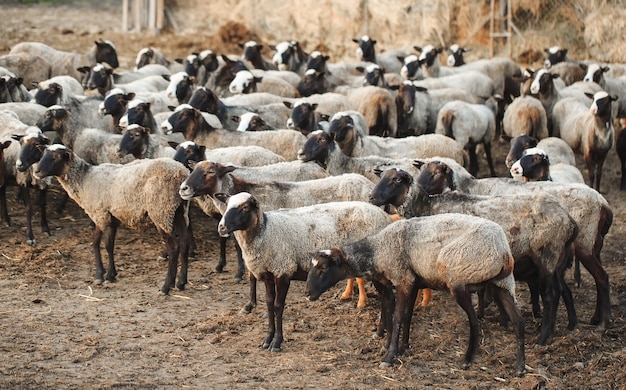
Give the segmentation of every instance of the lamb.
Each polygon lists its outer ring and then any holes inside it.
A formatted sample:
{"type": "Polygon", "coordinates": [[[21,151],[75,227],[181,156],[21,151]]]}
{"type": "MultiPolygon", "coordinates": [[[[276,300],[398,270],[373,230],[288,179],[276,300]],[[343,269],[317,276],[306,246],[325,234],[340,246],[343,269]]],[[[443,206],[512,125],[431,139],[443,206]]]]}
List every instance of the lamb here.
{"type": "Polygon", "coordinates": [[[173,158],[176,152],[175,149],[168,145],[164,145],[157,140],[151,133],[149,128],[137,124],[133,124],[128,126],[120,139],[117,154],[121,157],[128,155],[132,155],[135,159],[154,158],[164,157],[173,158]]]}
{"type": "Polygon", "coordinates": [[[561,138],[576,152],[583,155],[588,171],[590,185],[599,192],[604,161],[609,151],[614,145],[614,135],[613,120],[611,110],[611,103],[619,98],[614,95],[610,95],[603,91],[587,97],[593,97],[593,102],[590,108],[572,98],[565,98],[559,101],[554,107],[553,117],[555,132],[559,133],[561,138]]]}
{"type": "Polygon", "coordinates": [[[451,139],[442,135],[428,134],[417,136],[411,136],[403,138],[393,138],[372,136],[366,135],[355,126],[354,119],[360,120],[358,116],[346,114],[340,116],[336,114],[330,124],[329,133],[335,134],[335,140],[344,154],[351,157],[378,156],[389,158],[404,158],[419,155],[443,156],[453,158],[461,164],[465,164],[465,154],[462,147],[451,139]]]}
{"type": "Polygon", "coordinates": [[[381,209],[363,202],[333,202],[304,207],[264,212],[256,198],[248,193],[243,192],[229,197],[225,195],[215,195],[228,205],[218,226],[219,235],[225,236],[233,233],[242,250],[242,254],[247,268],[257,279],[265,282],[267,307],[269,322],[268,332],[261,345],[272,352],[280,352],[283,340],[283,314],[286,297],[291,280],[305,280],[310,266],[310,256],[317,248],[325,246],[332,242],[345,243],[359,239],[378,231],[392,222],[391,218],[381,209]]]}
{"type": "Polygon", "coordinates": [[[72,76],[77,80],[81,79],[80,74],[76,69],[84,65],[93,65],[106,62],[113,68],[117,68],[119,64],[115,47],[110,41],[100,40],[95,42],[95,46],[85,54],[73,53],[58,50],[42,43],[34,42],[22,42],[12,47],[9,54],[16,55],[23,55],[27,57],[41,57],[45,59],[49,62],[51,67],[50,72],[51,76],[66,75],[72,76]]]}
{"type": "Polygon", "coordinates": [[[514,179],[524,181],[552,181],[565,184],[574,183],[584,184],[584,179],[580,171],[575,166],[567,164],[551,164],[548,154],[542,148],[535,147],[524,150],[522,156],[510,167],[510,173],[514,179]]]}
{"type": "Polygon", "coordinates": [[[547,117],[545,109],[539,100],[533,97],[527,96],[523,96],[515,99],[509,105],[504,114],[502,123],[503,125],[503,133],[511,137],[515,137],[524,134],[539,139],[548,138],[547,117]]]}
{"type": "Polygon", "coordinates": [[[175,132],[182,132],[186,140],[192,140],[197,143],[204,145],[211,148],[228,146],[245,145],[255,145],[263,147],[272,151],[282,156],[287,160],[294,160],[297,156],[297,152],[306,140],[306,137],[299,133],[292,130],[279,130],[263,132],[242,132],[219,129],[212,128],[205,120],[200,111],[189,106],[190,107],[179,107],[168,119],[165,124],[168,128],[168,134],[175,132]]]}
{"type": "Polygon", "coordinates": [[[492,161],[491,150],[491,141],[495,132],[495,117],[497,110],[497,105],[496,98],[491,97],[485,104],[473,104],[460,101],[453,101],[445,104],[439,111],[435,133],[447,136],[455,140],[458,144],[469,152],[469,170],[472,175],[476,176],[479,170],[476,152],[476,144],[483,144],[491,176],[496,176],[492,161]]]}
{"type": "MultiPolygon", "coordinates": [[[[564,296],[571,297],[571,293],[561,278],[565,270],[570,249],[578,230],[577,225],[555,197],[547,194],[527,195],[483,196],[458,193],[450,193],[434,196],[419,189],[419,179],[414,181],[410,174],[400,169],[386,169],[371,195],[371,203],[378,206],[390,204],[397,208],[400,215],[407,218],[447,213],[459,213],[472,215],[490,220],[501,226],[504,230],[516,263],[515,277],[520,280],[538,282],[538,286],[544,299],[544,314],[540,334],[537,343],[543,345],[547,340],[555,325],[557,305],[561,289],[565,289],[564,296]],[[512,210],[523,210],[517,213],[512,210]]],[[[569,330],[573,329],[577,321],[575,315],[572,302],[569,298],[566,303],[570,317],[569,330]]]]}
{"type": "Polygon", "coordinates": [[[69,195],[88,215],[95,225],[93,244],[96,267],[95,285],[105,281],[105,270],[101,260],[100,245],[103,234],[107,237],[106,248],[109,261],[109,268],[106,274],[106,281],[114,282],[117,274],[114,261],[114,243],[118,226],[122,224],[129,228],[136,229],[147,223],[153,224],[167,245],[169,254],[167,275],[161,291],[166,295],[175,284],[178,262],[178,258],[181,251],[181,268],[177,286],[182,291],[187,283],[188,245],[187,237],[188,223],[188,204],[179,197],[178,188],[188,174],[187,169],[181,164],[171,159],[148,159],[125,165],[108,164],[96,166],[89,164],[63,145],[53,145],[46,148],[34,176],[41,178],[55,176],[61,185],[69,195]]]}
{"type": "MultiPolygon", "coordinates": [[[[557,197],[578,225],[579,233],[574,242],[574,252],[576,259],[580,261],[590,273],[595,281],[597,293],[596,309],[591,319],[591,324],[596,325],[599,332],[607,329],[611,321],[611,309],[609,297],[609,278],[601,263],[601,252],[605,236],[610,228],[613,218],[613,213],[607,201],[601,194],[585,185],[579,184],[573,184],[565,185],[543,181],[522,183],[511,179],[496,178],[476,179],[452,160],[446,158],[445,162],[432,162],[415,161],[421,171],[419,178],[420,187],[427,193],[432,194],[442,193],[445,189],[462,191],[471,194],[485,195],[530,194],[538,192],[546,192],[557,197]]],[[[575,270],[575,277],[578,281],[580,277],[575,270]]]]}
{"type": "Polygon", "coordinates": [[[479,343],[478,322],[471,300],[470,291],[477,286],[487,284],[494,287],[497,299],[512,321],[517,341],[516,365],[517,375],[526,373],[524,345],[524,321],[516,303],[513,274],[513,258],[504,232],[500,226],[484,219],[460,214],[443,214],[429,217],[415,218],[395,222],[379,232],[355,242],[319,251],[315,254],[307,277],[307,298],[312,301],[342,278],[356,276],[370,276],[378,287],[387,293],[382,295],[383,318],[387,318],[386,325],[388,335],[385,355],[380,366],[388,366],[398,354],[407,348],[414,302],[419,288],[430,288],[448,290],[468,316],[470,332],[468,347],[463,360],[463,368],[469,368],[479,343]],[[403,337],[399,343],[401,327],[403,337]],[[395,299],[392,290],[395,286],[395,299]]]}
{"type": "Polygon", "coordinates": [[[511,168],[514,163],[521,158],[524,150],[534,147],[538,147],[545,151],[552,164],[566,164],[574,166],[576,165],[574,153],[567,143],[558,137],[547,137],[538,142],[536,138],[531,137],[527,135],[520,135],[510,139],[504,138],[510,140],[510,149],[505,161],[507,168],[511,168]]]}

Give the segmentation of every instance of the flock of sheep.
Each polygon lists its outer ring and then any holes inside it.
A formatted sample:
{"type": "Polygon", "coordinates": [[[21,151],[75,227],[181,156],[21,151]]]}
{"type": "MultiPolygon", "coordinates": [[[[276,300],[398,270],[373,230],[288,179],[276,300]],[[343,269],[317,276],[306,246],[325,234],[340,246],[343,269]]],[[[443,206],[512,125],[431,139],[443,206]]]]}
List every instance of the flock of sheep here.
{"type": "MultiPolygon", "coordinates": [[[[465,49],[453,44],[445,67],[438,60],[444,48],[415,46],[416,55],[399,50],[376,53],[376,41],[366,36],[356,40],[360,62],[336,64],[320,52],[306,53],[296,40],[269,47],[276,53],[270,61],[262,56],[263,45],[253,42],[242,44],[243,55],[218,56],[209,49],[172,62],[155,48],[140,49],[133,70],[120,70],[114,43],[100,40],[85,54],[63,52],[41,43],[22,42],[0,59],[0,203],[5,224],[11,224],[6,204],[6,185],[16,182],[27,211],[27,243],[36,244],[32,226],[34,196],[39,198],[42,231],[50,235],[46,214],[46,192],[53,177],[94,223],[95,284],[116,280],[114,249],[117,228],[154,225],[164,241],[168,268],[162,292],[186,288],[189,252],[196,246],[188,207],[197,207],[217,220],[222,247],[229,236],[235,236],[239,258],[237,278],[250,271],[250,300],[245,309],[256,307],[256,280],[265,283],[269,326],[262,347],[279,352],[284,339],[282,315],[291,280],[307,280],[306,295],[312,301],[341,280],[350,279],[344,298],[351,295],[353,277],[359,285],[359,308],[367,304],[362,277],[371,280],[380,296],[381,312],[378,335],[387,335],[382,365],[388,365],[408,347],[412,311],[420,289],[448,290],[469,317],[470,337],[463,365],[468,368],[478,346],[478,321],[470,293],[479,292],[478,316],[492,298],[499,306],[503,326],[511,322],[517,341],[515,372],[525,373],[524,320],[516,303],[515,280],[528,283],[534,315],[543,317],[537,344],[545,344],[555,326],[558,303],[562,296],[572,330],[578,321],[572,295],[563,275],[574,261],[589,270],[597,286],[596,310],[590,321],[602,331],[611,325],[608,276],[601,265],[600,252],[614,215],[600,191],[603,162],[614,145],[622,162],[622,191],[625,186],[626,132],[615,138],[615,123],[626,116],[626,65],[572,61],[564,48],[548,48],[545,69],[522,69],[508,58],[464,62],[465,49]],[[494,164],[506,163],[513,178],[476,178],[481,157],[485,155],[491,177],[495,175],[494,164]],[[492,161],[491,143],[497,136],[512,141],[506,162],[492,161]],[[583,154],[589,173],[589,187],[575,164],[574,153],[583,154]],[[109,267],[103,266],[100,245],[104,236],[109,267]]],[[[223,250],[217,269],[221,273],[226,261],[223,250]]]]}

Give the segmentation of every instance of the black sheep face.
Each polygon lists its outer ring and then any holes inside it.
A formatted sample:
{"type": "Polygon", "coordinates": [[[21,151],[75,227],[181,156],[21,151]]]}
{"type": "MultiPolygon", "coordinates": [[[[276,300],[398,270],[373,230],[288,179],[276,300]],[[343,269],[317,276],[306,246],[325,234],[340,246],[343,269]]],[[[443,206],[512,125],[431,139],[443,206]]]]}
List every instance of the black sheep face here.
{"type": "Polygon", "coordinates": [[[406,198],[406,196],[413,181],[413,177],[408,172],[394,168],[384,170],[380,176],[380,180],[372,191],[369,202],[377,206],[381,206],[390,204],[396,207],[402,204],[406,198]]]}
{"type": "Polygon", "coordinates": [[[41,179],[52,176],[60,176],[65,174],[66,168],[69,162],[73,160],[73,152],[68,148],[59,144],[56,144],[46,147],[40,160],[36,171],[35,172],[35,177],[41,179]]]}
{"type": "Polygon", "coordinates": [[[338,282],[346,278],[347,274],[345,265],[343,252],[338,248],[330,248],[332,249],[319,251],[315,253],[311,262],[311,266],[308,273],[305,293],[307,300],[312,301],[316,300],[326,291],[333,287],[338,282]]]}
{"type": "Polygon", "coordinates": [[[97,63],[107,63],[110,67],[115,68],[119,67],[119,64],[117,54],[115,47],[111,41],[100,40],[95,42],[96,46],[96,51],[95,58],[97,63]]]}
{"type": "Polygon", "coordinates": [[[36,103],[42,105],[46,107],[50,107],[54,105],[58,105],[62,99],[63,90],[62,86],[55,82],[51,82],[47,88],[38,88],[35,94],[34,98],[36,103]]]}

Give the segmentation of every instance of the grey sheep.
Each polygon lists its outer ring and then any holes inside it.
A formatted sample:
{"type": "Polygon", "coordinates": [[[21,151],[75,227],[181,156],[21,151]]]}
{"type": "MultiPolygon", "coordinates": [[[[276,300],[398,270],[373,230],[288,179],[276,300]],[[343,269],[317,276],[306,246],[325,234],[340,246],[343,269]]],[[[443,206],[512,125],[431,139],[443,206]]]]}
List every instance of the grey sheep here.
{"type": "Polygon", "coordinates": [[[341,244],[357,240],[380,230],[393,221],[382,209],[364,202],[333,202],[304,207],[264,212],[261,204],[251,194],[243,192],[229,197],[218,195],[218,199],[228,203],[225,212],[218,226],[218,233],[223,236],[233,234],[242,250],[242,254],[247,268],[255,277],[265,283],[269,328],[261,346],[273,352],[280,352],[283,340],[283,313],[290,280],[305,280],[310,266],[310,255],[319,248],[328,246],[331,242],[341,244]]]}
{"type": "Polygon", "coordinates": [[[181,269],[177,287],[182,290],[187,282],[188,245],[187,241],[188,219],[188,204],[178,196],[178,188],[188,174],[187,169],[178,162],[168,158],[140,160],[128,165],[106,164],[96,166],[89,164],[63,145],[56,144],[47,148],[34,175],[41,178],[55,176],[71,198],[84,210],[95,225],[93,240],[96,268],[95,284],[100,284],[105,281],[105,270],[101,260],[100,245],[103,234],[107,237],[106,247],[109,263],[106,279],[111,282],[115,281],[117,272],[114,261],[114,245],[117,228],[122,225],[132,229],[137,229],[149,224],[154,225],[167,245],[169,254],[167,275],[161,291],[166,294],[174,286],[178,264],[178,258],[181,251],[181,269]]]}
{"type": "Polygon", "coordinates": [[[370,276],[380,289],[389,291],[395,287],[395,300],[392,296],[393,292],[381,295],[383,311],[388,335],[385,354],[381,366],[388,366],[399,352],[407,348],[413,307],[418,289],[430,288],[448,290],[468,316],[470,332],[468,347],[463,360],[463,368],[469,367],[479,343],[478,321],[471,300],[470,291],[477,286],[487,284],[494,287],[497,298],[512,321],[517,341],[516,368],[518,376],[525,373],[524,330],[524,321],[516,304],[513,270],[513,258],[503,229],[496,224],[481,218],[458,214],[444,214],[429,217],[415,218],[394,222],[379,232],[355,242],[319,251],[315,254],[307,279],[307,298],[313,300],[339,280],[347,277],[370,276]],[[402,339],[399,347],[399,340],[402,327],[402,339]]]}

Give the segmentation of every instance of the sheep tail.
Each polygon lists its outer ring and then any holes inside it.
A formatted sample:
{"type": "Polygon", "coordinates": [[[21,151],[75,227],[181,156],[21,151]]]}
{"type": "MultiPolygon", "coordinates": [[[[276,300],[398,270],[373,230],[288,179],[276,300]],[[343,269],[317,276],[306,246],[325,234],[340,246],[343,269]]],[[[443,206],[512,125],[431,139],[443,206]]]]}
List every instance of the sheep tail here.
{"type": "Polygon", "coordinates": [[[444,113],[441,117],[440,122],[441,126],[443,129],[443,134],[448,137],[455,139],[452,125],[453,125],[454,118],[454,114],[453,113],[448,111],[444,113]]]}

